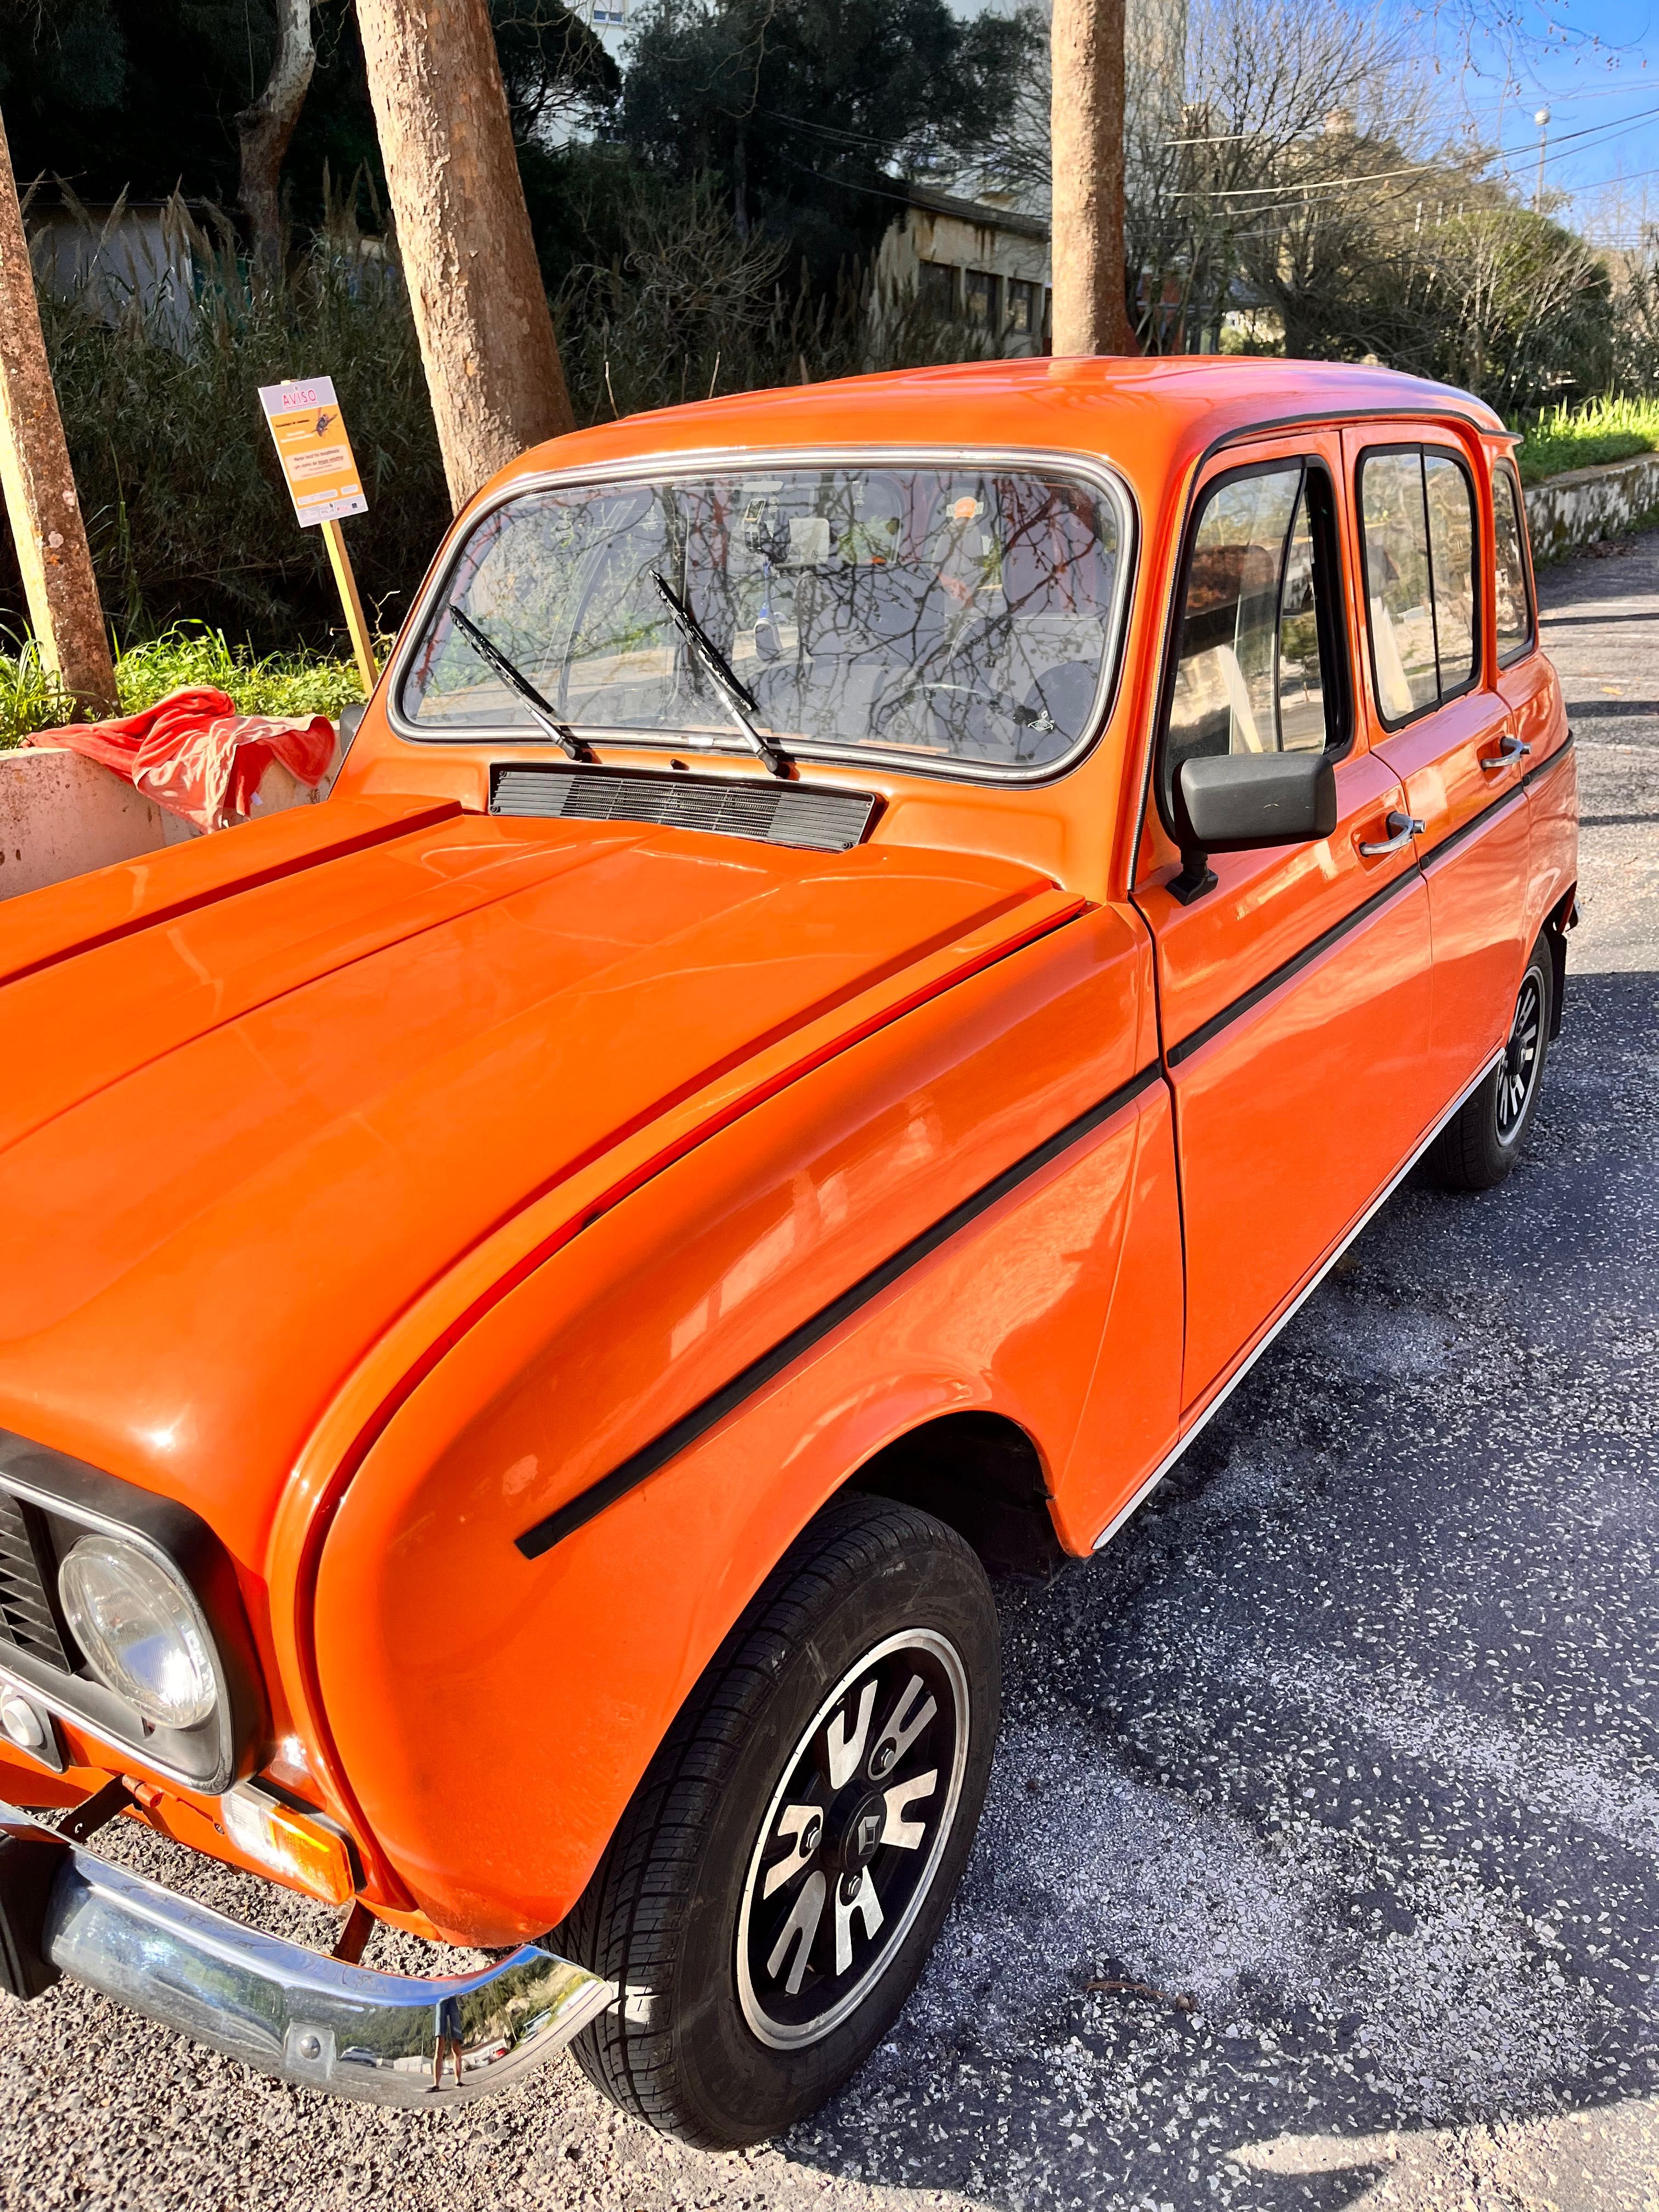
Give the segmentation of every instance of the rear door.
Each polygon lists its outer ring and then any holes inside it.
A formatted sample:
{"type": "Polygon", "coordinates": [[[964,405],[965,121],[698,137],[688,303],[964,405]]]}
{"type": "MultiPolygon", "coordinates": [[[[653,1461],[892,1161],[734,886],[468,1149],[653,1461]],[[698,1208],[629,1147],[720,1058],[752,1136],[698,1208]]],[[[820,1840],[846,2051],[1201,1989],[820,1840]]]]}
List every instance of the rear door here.
{"type": "Polygon", "coordinates": [[[1164,1060],[1175,1100],[1188,1278],[1183,1407],[1189,1419],[1306,1280],[1410,1151],[1431,1109],[1423,1059],[1431,1018],[1427,902],[1409,837],[1387,819],[1403,802],[1396,774],[1367,750],[1354,699],[1356,631],[1344,574],[1340,440],[1334,431],[1217,462],[1198,487],[1177,585],[1136,896],[1154,935],[1164,1060]],[[1185,905],[1171,891],[1174,781],[1186,758],[1226,752],[1325,749],[1335,763],[1340,820],[1327,841],[1212,858],[1216,886],[1185,905]]]}
{"type": "Polygon", "coordinates": [[[1401,778],[1407,811],[1424,824],[1416,842],[1428,889],[1434,960],[1434,1003],[1429,1037],[1437,1091],[1447,1102],[1472,1080],[1508,1032],[1525,953],[1529,821],[1521,788],[1528,752],[1516,729],[1517,714],[1498,687],[1491,638],[1493,604],[1490,480],[1466,448],[1441,428],[1386,443],[1347,433],[1366,620],[1365,688],[1373,753],[1401,778]]]}

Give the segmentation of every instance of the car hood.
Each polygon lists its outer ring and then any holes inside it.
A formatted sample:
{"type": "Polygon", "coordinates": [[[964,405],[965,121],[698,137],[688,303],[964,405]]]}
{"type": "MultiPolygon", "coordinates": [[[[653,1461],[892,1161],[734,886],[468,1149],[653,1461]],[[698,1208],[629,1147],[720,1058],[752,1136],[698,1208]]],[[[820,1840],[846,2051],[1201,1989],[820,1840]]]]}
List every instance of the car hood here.
{"type": "Polygon", "coordinates": [[[9,903],[0,951],[6,1077],[0,1087],[0,1424],[193,1504],[255,1573],[287,1471],[331,1396],[394,1318],[494,1228],[745,1058],[846,1007],[849,1035],[871,993],[963,938],[1018,940],[1053,887],[1025,869],[986,858],[868,845],[829,856],[649,826],[501,820],[420,802],[345,800],[222,837],[9,903]]]}

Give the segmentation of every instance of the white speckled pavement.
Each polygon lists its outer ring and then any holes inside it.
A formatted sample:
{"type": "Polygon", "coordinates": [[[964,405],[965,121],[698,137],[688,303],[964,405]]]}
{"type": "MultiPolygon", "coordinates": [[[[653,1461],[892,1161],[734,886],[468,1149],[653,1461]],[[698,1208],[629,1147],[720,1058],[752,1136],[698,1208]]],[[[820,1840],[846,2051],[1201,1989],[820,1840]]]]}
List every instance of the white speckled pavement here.
{"type": "MultiPolygon", "coordinates": [[[[25,2009],[0,1998],[0,2208],[347,2208],[350,2210],[950,2206],[1401,2212],[1650,2212],[1659,2206],[1659,535],[1616,543],[1545,575],[1546,638],[1567,684],[1585,813],[1583,926],[1571,941],[1566,1023],[1525,1162],[1499,1192],[1456,1200],[1409,1185],[1391,1202],[1154,1501],[1108,1553],[1048,1589],[1006,1595],[1008,1727],[980,1845],[940,1950],[894,2036],[841,2100],[775,2148],[711,2159],[654,2138],[612,2113],[566,2063],[471,2111],[410,2114],[331,2104],[270,2083],[69,1987],[25,2009]]],[[[230,1909],[316,1937],[321,1914],[136,1835],[120,1850],[230,1909]]],[[[422,1952],[380,1936],[374,1964],[422,1952]]]]}

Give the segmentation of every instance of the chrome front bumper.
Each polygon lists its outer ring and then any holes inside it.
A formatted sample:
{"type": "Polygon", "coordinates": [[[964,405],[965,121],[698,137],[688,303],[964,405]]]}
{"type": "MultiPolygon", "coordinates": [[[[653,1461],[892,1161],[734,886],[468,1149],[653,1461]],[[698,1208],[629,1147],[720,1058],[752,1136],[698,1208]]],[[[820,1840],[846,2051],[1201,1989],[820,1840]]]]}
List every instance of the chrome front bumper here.
{"type": "Polygon", "coordinates": [[[616,1987],[568,1960],[527,1945],[480,1973],[422,1979],[378,1972],[253,1930],[64,1842],[24,1814],[0,1802],[0,1834],[52,1845],[64,1855],[47,1892],[39,1947],[47,1966],[262,2072],[317,2090],[374,2103],[415,2106],[471,2101],[514,2080],[556,2051],[617,1999],[616,1987]],[[442,2087],[433,2087],[440,2004],[459,2000],[464,2073],[458,2086],[447,2049],[442,2087]]]}

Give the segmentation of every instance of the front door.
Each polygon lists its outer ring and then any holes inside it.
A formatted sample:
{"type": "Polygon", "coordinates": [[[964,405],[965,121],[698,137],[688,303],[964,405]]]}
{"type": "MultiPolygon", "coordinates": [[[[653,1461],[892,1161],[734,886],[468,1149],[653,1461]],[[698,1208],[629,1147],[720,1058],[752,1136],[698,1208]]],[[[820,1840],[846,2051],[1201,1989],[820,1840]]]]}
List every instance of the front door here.
{"type": "Polygon", "coordinates": [[[1424,1054],[1431,1018],[1427,896],[1401,815],[1404,795],[1395,771],[1367,750],[1354,708],[1355,623],[1343,580],[1340,438],[1334,432],[1215,467],[1199,489],[1187,536],[1136,896],[1155,939],[1164,1055],[1175,1103],[1188,1282],[1182,1418],[1189,1421],[1324,1259],[1411,1151],[1433,1110],[1424,1054]],[[1324,749],[1334,759],[1340,819],[1330,838],[1306,845],[1212,857],[1216,885],[1184,905],[1172,893],[1175,779],[1186,758],[1227,752],[1324,749]]]}

